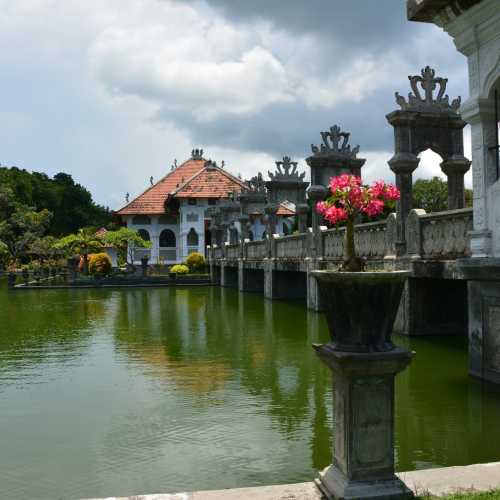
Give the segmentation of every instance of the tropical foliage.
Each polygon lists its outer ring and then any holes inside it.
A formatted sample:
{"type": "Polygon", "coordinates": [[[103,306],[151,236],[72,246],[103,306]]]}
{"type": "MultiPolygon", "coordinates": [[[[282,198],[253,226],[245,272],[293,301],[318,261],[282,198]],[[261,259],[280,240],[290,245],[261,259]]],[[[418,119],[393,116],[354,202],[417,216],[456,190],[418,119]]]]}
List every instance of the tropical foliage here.
{"type": "Polygon", "coordinates": [[[189,272],[189,267],[183,264],[178,264],[171,267],[170,272],[180,274],[188,274],[189,272]]]}
{"type": "Polygon", "coordinates": [[[195,272],[200,271],[204,269],[206,264],[205,257],[201,254],[197,252],[192,252],[186,259],[185,263],[188,267],[190,271],[191,272],[195,272]]]}
{"type": "MultiPolygon", "coordinates": [[[[438,177],[434,177],[431,179],[420,179],[416,180],[413,186],[413,206],[416,208],[421,208],[426,210],[426,212],[435,212],[447,210],[448,206],[448,190],[446,181],[438,177]]],[[[472,207],[472,190],[466,188],[465,193],[465,207],[472,207]]]]}
{"type": "Polygon", "coordinates": [[[101,253],[92,254],[89,259],[89,274],[96,276],[105,276],[110,274],[112,267],[112,263],[110,257],[105,253],[101,252],[101,253]]]}
{"type": "Polygon", "coordinates": [[[47,210],[53,214],[48,224],[47,234],[60,237],[65,234],[75,232],[82,227],[94,226],[99,227],[106,226],[111,223],[111,213],[108,209],[98,205],[93,201],[90,192],[79,184],[75,183],[70,174],[58,173],[52,178],[43,173],[31,172],[15,167],[0,167],[0,185],[9,188],[18,204],[30,207],[35,211],[47,210]]]}
{"type": "Polygon", "coordinates": [[[125,227],[123,227],[115,231],[107,231],[103,232],[100,238],[103,243],[117,248],[119,255],[119,259],[131,264],[134,259],[134,247],[151,248],[151,242],[143,239],[136,230],[129,229],[125,227]]]}

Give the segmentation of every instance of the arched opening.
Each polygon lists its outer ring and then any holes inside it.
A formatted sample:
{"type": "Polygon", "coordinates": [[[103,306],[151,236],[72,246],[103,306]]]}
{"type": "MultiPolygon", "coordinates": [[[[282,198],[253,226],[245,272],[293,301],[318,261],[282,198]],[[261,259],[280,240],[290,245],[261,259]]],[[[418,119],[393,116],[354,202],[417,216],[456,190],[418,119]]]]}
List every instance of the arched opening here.
{"type": "Polygon", "coordinates": [[[442,162],[442,157],[430,148],[429,148],[418,154],[419,164],[413,175],[412,200],[412,204],[413,208],[424,209],[427,213],[445,211],[448,207],[448,190],[446,177],[441,170],[440,165],[442,162]]]}
{"type": "Polygon", "coordinates": [[[168,229],[163,229],[160,234],[159,243],[160,248],[159,249],[160,260],[168,262],[176,261],[177,256],[176,245],[176,235],[172,230],[168,229]]]}
{"type": "Polygon", "coordinates": [[[282,229],[283,233],[285,236],[290,234],[290,232],[288,226],[286,222],[283,222],[282,225],[282,229]]]}
{"type": "Polygon", "coordinates": [[[133,224],[138,225],[149,225],[151,224],[151,220],[149,216],[145,215],[137,215],[133,217],[132,222],[133,224]]]}
{"type": "Polygon", "coordinates": [[[188,254],[199,251],[198,250],[199,240],[198,234],[194,228],[191,228],[188,233],[187,236],[187,246],[188,254]]]}
{"type": "Polygon", "coordinates": [[[252,230],[249,230],[248,237],[249,235],[249,240],[252,241],[254,241],[254,234],[252,230]]]}
{"type": "Polygon", "coordinates": [[[139,229],[138,232],[139,236],[144,240],[146,241],[150,241],[150,235],[148,231],[144,229],[139,229]]]}
{"type": "Polygon", "coordinates": [[[164,229],[160,234],[160,247],[169,248],[175,247],[176,245],[176,238],[175,234],[172,230],[168,229],[164,229]]]}
{"type": "Polygon", "coordinates": [[[266,239],[267,235],[267,233],[265,230],[262,234],[262,238],[261,238],[262,240],[266,239]]]}

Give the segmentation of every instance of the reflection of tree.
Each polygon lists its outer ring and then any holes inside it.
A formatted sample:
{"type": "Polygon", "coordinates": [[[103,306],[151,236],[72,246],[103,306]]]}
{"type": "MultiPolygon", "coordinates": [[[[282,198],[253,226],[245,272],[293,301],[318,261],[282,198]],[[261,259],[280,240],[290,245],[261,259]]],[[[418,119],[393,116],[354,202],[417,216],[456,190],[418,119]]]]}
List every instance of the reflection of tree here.
{"type": "Polygon", "coordinates": [[[290,303],[272,303],[257,295],[239,294],[235,291],[216,288],[202,289],[173,289],[129,291],[121,296],[115,326],[119,350],[144,366],[144,373],[175,384],[178,389],[193,394],[213,393],[222,388],[230,381],[238,381],[242,389],[258,399],[282,434],[288,437],[298,436],[311,424],[311,450],[314,466],[324,467],[330,459],[329,445],[331,426],[326,420],[331,412],[331,396],[328,371],[316,358],[311,347],[312,342],[326,341],[327,334],[322,316],[306,312],[302,305],[290,303]]]}
{"type": "Polygon", "coordinates": [[[33,290],[8,293],[4,282],[0,282],[0,322],[2,333],[0,337],[0,370],[16,371],[23,369],[29,369],[48,360],[56,350],[58,354],[57,362],[68,361],[84,354],[88,347],[88,341],[93,332],[91,328],[94,321],[100,320],[105,316],[110,292],[87,290],[70,291],[66,290],[33,290]]]}

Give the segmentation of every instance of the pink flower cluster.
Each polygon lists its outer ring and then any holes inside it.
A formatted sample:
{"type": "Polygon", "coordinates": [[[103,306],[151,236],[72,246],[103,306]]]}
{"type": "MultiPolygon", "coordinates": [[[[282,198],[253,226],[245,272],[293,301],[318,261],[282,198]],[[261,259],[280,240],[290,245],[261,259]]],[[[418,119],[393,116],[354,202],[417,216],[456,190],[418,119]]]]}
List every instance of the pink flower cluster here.
{"type": "Polygon", "coordinates": [[[370,217],[374,217],[382,213],[386,202],[398,200],[400,195],[398,188],[393,185],[387,184],[383,181],[376,181],[370,186],[363,185],[360,177],[347,174],[345,174],[331,178],[329,184],[331,195],[326,201],[317,202],[316,211],[324,217],[330,223],[335,224],[350,219],[354,220],[357,214],[364,213],[370,217]]]}

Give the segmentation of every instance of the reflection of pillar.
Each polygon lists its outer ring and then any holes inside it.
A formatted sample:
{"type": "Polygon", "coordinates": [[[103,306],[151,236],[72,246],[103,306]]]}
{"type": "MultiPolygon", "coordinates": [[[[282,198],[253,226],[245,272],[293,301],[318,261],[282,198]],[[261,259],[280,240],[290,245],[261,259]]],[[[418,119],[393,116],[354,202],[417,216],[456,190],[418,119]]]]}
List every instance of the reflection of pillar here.
{"type": "Polygon", "coordinates": [[[391,169],[396,175],[396,184],[400,192],[400,198],[397,203],[397,230],[396,251],[397,255],[403,255],[406,250],[406,239],[405,237],[406,219],[412,207],[412,172],[418,167],[419,159],[416,155],[409,153],[396,153],[388,162],[391,169]]]}
{"type": "Polygon", "coordinates": [[[298,220],[298,231],[302,234],[307,232],[307,223],[308,205],[306,204],[300,204],[296,205],[296,212],[298,220]]]}
{"type": "Polygon", "coordinates": [[[465,173],[469,170],[471,162],[466,158],[462,156],[457,156],[444,160],[441,164],[442,171],[446,174],[448,182],[448,210],[464,208],[465,204],[464,178],[465,173]]]}

